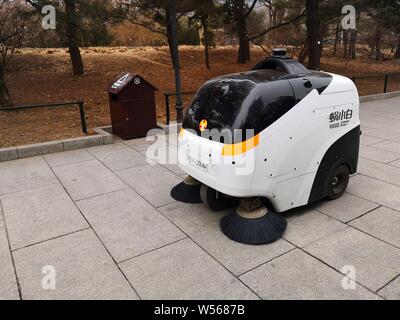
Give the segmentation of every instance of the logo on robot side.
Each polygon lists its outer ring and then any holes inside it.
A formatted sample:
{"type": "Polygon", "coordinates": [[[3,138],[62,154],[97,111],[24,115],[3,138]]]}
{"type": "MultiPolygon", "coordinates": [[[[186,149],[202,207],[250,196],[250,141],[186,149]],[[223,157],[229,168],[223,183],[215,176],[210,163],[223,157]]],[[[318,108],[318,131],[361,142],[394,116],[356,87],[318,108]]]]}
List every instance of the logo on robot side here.
{"type": "Polygon", "coordinates": [[[334,129],[336,128],[343,127],[349,124],[351,119],[353,118],[353,110],[349,109],[345,110],[339,111],[336,111],[331,113],[329,117],[330,123],[330,129],[334,129]]]}
{"type": "Polygon", "coordinates": [[[207,129],[208,124],[207,120],[203,119],[200,123],[199,125],[199,129],[202,133],[203,132],[207,129]]]}

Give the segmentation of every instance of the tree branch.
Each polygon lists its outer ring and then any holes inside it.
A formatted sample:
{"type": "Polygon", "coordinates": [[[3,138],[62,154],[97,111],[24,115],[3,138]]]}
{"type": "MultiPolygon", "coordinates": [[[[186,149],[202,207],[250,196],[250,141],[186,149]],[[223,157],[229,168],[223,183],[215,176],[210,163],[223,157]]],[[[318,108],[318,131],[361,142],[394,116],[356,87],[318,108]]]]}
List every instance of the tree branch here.
{"type": "Polygon", "coordinates": [[[244,19],[246,19],[251,13],[253,11],[258,0],[254,0],[251,6],[246,14],[245,13],[244,19]]]}
{"type": "Polygon", "coordinates": [[[252,41],[260,37],[265,35],[270,32],[281,27],[291,24],[295,22],[301,18],[304,17],[306,10],[305,12],[305,8],[302,13],[294,18],[285,22],[281,23],[280,23],[265,30],[257,35],[249,37],[248,40],[251,41],[252,41]]]}
{"type": "Polygon", "coordinates": [[[158,30],[144,23],[139,22],[134,20],[130,18],[125,17],[124,19],[135,25],[137,25],[145,28],[155,33],[161,34],[165,36],[167,36],[167,33],[161,30],[158,30]]]}

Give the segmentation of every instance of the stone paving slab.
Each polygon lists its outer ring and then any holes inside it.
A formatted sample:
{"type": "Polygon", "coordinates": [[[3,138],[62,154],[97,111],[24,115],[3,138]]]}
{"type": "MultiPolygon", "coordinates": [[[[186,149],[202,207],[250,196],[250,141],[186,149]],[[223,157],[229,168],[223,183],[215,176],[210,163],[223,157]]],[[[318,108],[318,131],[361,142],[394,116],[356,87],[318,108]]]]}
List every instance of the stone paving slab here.
{"type": "Polygon", "coordinates": [[[92,154],[106,166],[112,171],[130,168],[147,164],[146,158],[141,154],[137,151],[122,144],[116,144],[112,145],[89,148],[88,151],[92,154]]]}
{"type": "Polygon", "coordinates": [[[363,134],[362,136],[361,134],[360,144],[363,146],[367,146],[380,142],[384,141],[384,139],[378,138],[371,136],[370,136],[363,134]]]}
{"type": "Polygon", "coordinates": [[[370,177],[387,182],[393,184],[400,185],[400,169],[393,166],[366,159],[360,158],[358,168],[358,172],[366,176],[370,177]]]}
{"type": "Polygon", "coordinates": [[[142,198],[130,189],[123,190],[77,202],[82,212],[117,262],[120,262],[161,247],[186,237],[185,235],[163,216],[142,198]]]}
{"type": "Polygon", "coordinates": [[[345,223],[346,223],[361,216],[370,211],[379,207],[379,204],[368,201],[352,195],[346,192],[341,198],[333,201],[327,201],[323,200],[313,205],[313,208],[318,211],[345,223]]]}
{"type": "Polygon", "coordinates": [[[0,163],[0,195],[8,194],[36,187],[45,186],[51,184],[57,183],[58,181],[42,157],[34,157],[26,159],[16,160],[9,162],[4,162],[0,163]]]}
{"type": "Polygon", "coordinates": [[[365,158],[376,161],[384,163],[387,163],[400,159],[400,154],[392,152],[380,150],[372,147],[370,146],[361,146],[360,149],[360,156],[361,158],[365,158]]]}
{"type": "Polygon", "coordinates": [[[391,141],[385,141],[381,142],[373,144],[373,147],[381,150],[393,152],[400,153],[400,144],[399,142],[391,141]]]}
{"type": "Polygon", "coordinates": [[[369,110],[363,109],[360,115],[360,118],[363,123],[366,120],[371,121],[374,123],[390,125],[398,124],[400,117],[399,118],[398,114],[396,119],[396,114],[390,113],[390,114],[382,112],[379,112],[375,110],[369,110]]]}
{"type": "Polygon", "coordinates": [[[167,135],[164,134],[147,137],[123,141],[122,139],[121,142],[130,147],[144,154],[145,154],[149,147],[154,144],[157,144],[158,147],[166,147],[164,146],[170,145],[177,146],[178,135],[174,133],[167,135]]]}
{"type": "Polygon", "coordinates": [[[279,300],[283,299],[296,300],[305,300],[310,299],[314,300],[345,299],[379,299],[379,297],[361,286],[357,285],[355,290],[346,290],[342,288],[343,275],[332,269],[321,262],[298,249],[296,249],[254,270],[241,276],[240,279],[264,299],[269,300],[279,300]]]}
{"type": "Polygon", "coordinates": [[[107,168],[97,160],[93,160],[54,168],[55,173],[67,190],[73,200],[80,200],[99,195],[120,190],[126,188],[126,185],[107,168]]]}
{"type": "Polygon", "coordinates": [[[392,300],[400,300],[400,277],[397,277],[397,278],[384,287],[383,289],[379,291],[379,294],[385,298],[385,299],[392,300]]]}
{"type": "Polygon", "coordinates": [[[389,130],[393,127],[392,126],[396,125],[397,121],[378,117],[373,117],[375,118],[369,117],[364,117],[360,119],[362,124],[362,130],[367,127],[367,133],[369,129],[384,130],[389,130]]]}
{"type": "Polygon", "coordinates": [[[375,202],[400,212],[400,187],[392,184],[358,174],[351,179],[349,185],[348,192],[352,194],[371,201],[371,202],[375,202]]]}
{"type": "Polygon", "coordinates": [[[70,299],[74,300],[85,299],[138,299],[137,295],[123,276],[107,252],[91,230],[85,230],[16,251],[14,255],[16,268],[21,287],[22,299],[55,299],[59,300],[70,299]],[[42,286],[43,276],[42,271],[44,266],[53,266],[56,273],[56,290],[45,290],[42,286]]]}
{"type": "MultiPolygon", "coordinates": [[[[386,140],[391,140],[396,141],[397,132],[396,132],[395,128],[395,124],[394,122],[383,124],[384,123],[377,124],[375,119],[371,118],[370,120],[365,121],[361,119],[362,133],[371,136],[379,138],[386,140]]],[[[377,116],[377,118],[376,119],[382,119],[377,116]]]]}
{"type": "Polygon", "coordinates": [[[56,184],[48,186],[32,189],[0,197],[3,207],[4,214],[7,224],[11,247],[13,250],[49,239],[63,235],[89,227],[71,199],[60,184],[56,184]]]}
{"type": "Polygon", "coordinates": [[[379,129],[369,128],[363,125],[362,129],[367,135],[386,140],[397,141],[395,142],[400,142],[400,132],[397,132],[390,128],[389,129],[379,129]]]}
{"type": "Polygon", "coordinates": [[[146,137],[143,138],[135,139],[125,141],[121,140],[121,142],[130,147],[131,147],[137,151],[142,152],[147,150],[149,146],[155,142],[155,140],[153,139],[149,139],[148,141],[146,137]]]}
{"type": "Polygon", "coordinates": [[[180,168],[178,164],[164,164],[166,165],[161,165],[164,167],[176,174],[180,176],[187,176],[187,174],[181,169],[180,168]]]}
{"type": "Polygon", "coordinates": [[[351,222],[350,225],[367,233],[373,236],[400,248],[400,213],[384,207],[380,207],[362,217],[351,222]]]}
{"type": "Polygon", "coordinates": [[[315,242],[303,249],[340,272],[345,266],[354,266],[356,272],[355,276],[355,280],[372,290],[376,291],[384,286],[394,278],[400,274],[400,250],[368,235],[352,228],[347,228],[315,242]]]}
{"type": "Polygon", "coordinates": [[[89,152],[84,149],[77,149],[79,150],[74,150],[57,153],[45,155],[43,156],[49,165],[50,167],[54,167],[61,166],[69,164],[73,164],[81,162],[93,160],[95,159],[89,152]]]}
{"type": "MultiPolygon", "coordinates": [[[[363,124],[365,122],[363,121],[368,121],[374,124],[380,125],[393,126],[399,123],[399,119],[400,119],[399,115],[392,113],[386,113],[369,110],[363,110],[363,111],[360,115],[360,119],[363,124]]],[[[368,123],[367,127],[370,127],[370,123],[368,123]]],[[[384,127],[379,127],[382,128],[384,127]]]]}
{"type": "Polygon", "coordinates": [[[213,259],[190,239],[186,239],[120,264],[123,271],[141,297],[145,299],[249,299],[257,299],[258,297],[237,279],[213,259]]]}
{"type": "Polygon", "coordinates": [[[221,231],[219,227],[219,220],[228,212],[212,212],[207,207],[202,204],[194,204],[174,203],[159,209],[162,212],[194,240],[200,246],[216,259],[235,275],[239,275],[293,249],[295,247],[283,239],[271,244],[262,246],[250,246],[241,244],[233,241],[226,237],[221,231]]]}
{"type": "Polygon", "coordinates": [[[171,189],[176,185],[182,182],[182,178],[173,173],[167,169],[159,165],[147,165],[125,170],[118,171],[115,173],[146,200],[155,207],[159,207],[176,201],[170,196],[171,189]]]}
{"type": "Polygon", "coordinates": [[[0,206],[0,300],[15,300],[19,299],[19,295],[15,276],[9,247],[7,237],[5,226],[0,206]]]}
{"type": "Polygon", "coordinates": [[[389,165],[394,166],[400,168],[400,160],[395,160],[397,161],[390,162],[389,165]]]}
{"type": "Polygon", "coordinates": [[[289,241],[299,247],[303,247],[317,240],[348,227],[344,224],[332,218],[310,209],[306,210],[302,209],[295,212],[284,214],[288,224],[287,229],[283,236],[283,238],[289,241]]]}
{"type": "Polygon", "coordinates": [[[380,124],[381,122],[390,124],[398,122],[396,121],[398,120],[392,117],[385,117],[385,113],[381,112],[378,112],[375,107],[375,109],[367,109],[363,107],[362,106],[362,111],[364,111],[360,113],[360,120],[364,121],[367,120],[371,121],[376,120],[375,122],[380,124]]]}

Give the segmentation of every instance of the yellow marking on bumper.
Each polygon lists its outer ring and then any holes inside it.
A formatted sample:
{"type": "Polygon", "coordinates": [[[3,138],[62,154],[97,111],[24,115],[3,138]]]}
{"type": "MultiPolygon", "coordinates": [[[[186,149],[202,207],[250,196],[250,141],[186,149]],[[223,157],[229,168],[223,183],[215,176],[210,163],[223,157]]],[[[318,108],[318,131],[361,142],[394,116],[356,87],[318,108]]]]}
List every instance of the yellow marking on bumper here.
{"type": "Polygon", "coordinates": [[[223,146],[222,153],[223,156],[233,156],[242,154],[247,152],[255,148],[259,143],[259,134],[252,138],[243,142],[235,144],[227,144],[223,146]]]}

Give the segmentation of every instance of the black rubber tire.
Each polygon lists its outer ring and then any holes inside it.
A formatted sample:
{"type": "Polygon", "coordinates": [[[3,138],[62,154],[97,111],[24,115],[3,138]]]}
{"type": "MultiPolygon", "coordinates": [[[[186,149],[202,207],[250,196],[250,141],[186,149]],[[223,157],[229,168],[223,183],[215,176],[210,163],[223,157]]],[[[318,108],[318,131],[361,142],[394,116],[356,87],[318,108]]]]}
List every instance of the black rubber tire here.
{"type": "Polygon", "coordinates": [[[330,200],[334,200],[340,198],[345,192],[349,183],[350,173],[348,166],[344,164],[341,164],[331,171],[328,181],[327,199],[330,200]]]}
{"type": "Polygon", "coordinates": [[[217,191],[203,184],[200,189],[200,197],[204,204],[206,204],[211,210],[216,211],[220,211],[228,208],[233,205],[233,200],[230,198],[220,193],[217,193],[217,191]]]}

